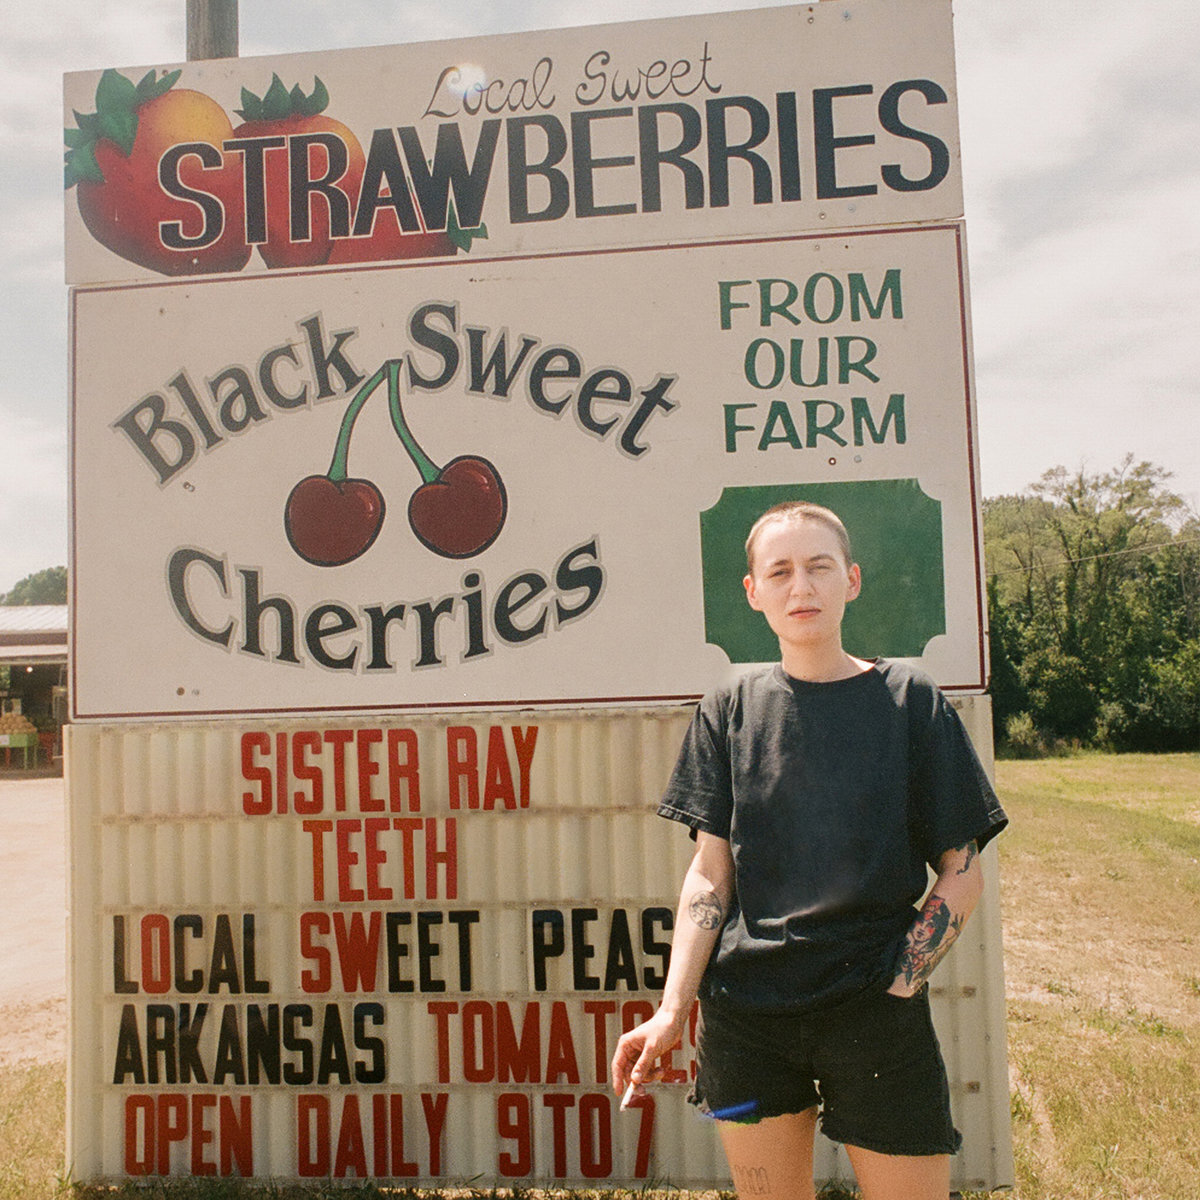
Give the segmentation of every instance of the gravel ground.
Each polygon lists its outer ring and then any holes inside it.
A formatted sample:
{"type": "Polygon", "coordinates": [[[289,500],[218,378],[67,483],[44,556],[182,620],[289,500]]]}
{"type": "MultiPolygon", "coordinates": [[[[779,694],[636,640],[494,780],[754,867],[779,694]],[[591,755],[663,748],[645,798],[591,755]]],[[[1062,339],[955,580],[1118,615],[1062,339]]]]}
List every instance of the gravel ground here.
{"type": "Polygon", "coordinates": [[[23,1060],[62,1061],[66,1054],[66,966],[67,878],[64,786],[62,778],[25,778],[9,776],[0,779],[0,1038],[0,1063],[23,1060]]]}

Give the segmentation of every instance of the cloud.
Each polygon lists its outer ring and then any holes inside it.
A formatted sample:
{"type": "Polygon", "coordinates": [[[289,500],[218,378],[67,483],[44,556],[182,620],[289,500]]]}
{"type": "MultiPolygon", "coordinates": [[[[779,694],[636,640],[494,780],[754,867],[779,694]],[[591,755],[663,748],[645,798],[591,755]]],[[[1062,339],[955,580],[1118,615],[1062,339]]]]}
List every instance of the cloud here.
{"type": "MultiPolygon", "coordinates": [[[[1193,315],[1200,309],[1200,162],[1200,107],[1193,65],[1200,56],[1200,26],[1191,0],[1163,0],[1134,11],[1122,0],[1050,5],[1041,0],[954,0],[955,33],[985,494],[1018,489],[1057,462],[1109,467],[1128,449],[1176,471],[1182,492],[1200,493],[1200,464],[1195,435],[1196,389],[1190,369],[1193,315]]],[[[4,485],[0,576],[13,574],[11,548],[41,530],[44,553],[20,551],[32,571],[65,556],[66,293],[62,283],[61,75],[64,71],[160,64],[185,57],[185,7],[180,0],[45,0],[35,7],[0,6],[0,67],[6,82],[6,103],[0,111],[0,268],[9,302],[0,333],[0,416],[7,464],[20,463],[4,485]]],[[[258,0],[241,6],[241,54],[255,55],[432,40],[759,7],[762,0],[613,0],[599,13],[593,0],[483,0],[471,6],[435,6],[410,0],[258,0]]]]}
{"type": "MultiPolygon", "coordinates": [[[[341,0],[334,6],[322,0],[304,0],[288,5],[288,49],[298,51],[366,45],[397,44],[559,28],[775,6],[760,0],[610,0],[600,9],[593,0],[529,0],[517,6],[512,0],[479,0],[469,6],[437,6],[415,1],[382,3],[377,0],[341,0]]],[[[243,55],[277,53],[281,46],[277,5],[241,6],[241,51],[243,55]]]]}
{"type": "Polygon", "coordinates": [[[67,488],[65,423],[49,424],[33,417],[13,417],[0,410],[0,443],[5,447],[5,466],[0,475],[0,543],[4,548],[0,564],[0,593],[8,591],[22,577],[38,570],[66,562],[67,488]]]}
{"type": "Polygon", "coordinates": [[[1199,483],[1194,435],[1196,392],[1186,352],[1200,291],[1200,235],[1194,215],[1200,205],[1200,174],[1194,149],[1200,138],[1200,115],[1192,66],[1200,50],[1200,24],[1179,0],[1167,0],[1130,22],[1128,8],[1105,0],[1086,6],[1050,6],[1020,0],[1003,6],[964,4],[958,15],[958,69],[984,493],[1018,490],[1051,465],[1088,460],[1096,470],[1115,465],[1127,450],[1176,471],[1183,493],[1194,496],[1199,483]]]}
{"type": "Polygon", "coordinates": [[[1087,6],[1044,6],[1022,1],[1004,6],[968,6],[971,17],[957,20],[958,77],[967,213],[977,254],[1009,251],[1009,239],[1020,239],[1026,230],[1077,223],[1098,205],[1111,204],[1125,187],[1141,185],[1146,178],[1194,173],[1197,112],[1192,64],[1200,50],[1200,26],[1178,0],[1167,0],[1135,22],[1128,22],[1128,9],[1105,2],[1087,6]]]}

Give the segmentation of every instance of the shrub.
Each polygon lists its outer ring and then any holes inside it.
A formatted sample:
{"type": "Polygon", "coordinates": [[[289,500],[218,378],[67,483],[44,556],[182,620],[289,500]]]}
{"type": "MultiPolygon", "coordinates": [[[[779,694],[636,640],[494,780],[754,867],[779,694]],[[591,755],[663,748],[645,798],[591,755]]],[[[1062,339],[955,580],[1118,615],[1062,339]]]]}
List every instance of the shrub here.
{"type": "Polygon", "coordinates": [[[1005,725],[1004,747],[1010,757],[1019,758],[1034,758],[1044,756],[1046,752],[1046,746],[1044,740],[1036,727],[1031,714],[1027,712],[1020,712],[1009,717],[1005,725]]]}
{"type": "Polygon", "coordinates": [[[1031,715],[1038,726],[1061,738],[1086,740],[1093,732],[1098,705],[1097,696],[1084,663],[1077,657],[1049,645],[1032,651],[1021,665],[1021,675],[1029,694],[1031,715]]]}
{"type": "Polygon", "coordinates": [[[1095,743],[1098,747],[1108,750],[1113,750],[1122,746],[1130,724],[1129,715],[1123,705],[1115,701],[1105,701],[1100,704],[1096,719],[1095,743]]]}

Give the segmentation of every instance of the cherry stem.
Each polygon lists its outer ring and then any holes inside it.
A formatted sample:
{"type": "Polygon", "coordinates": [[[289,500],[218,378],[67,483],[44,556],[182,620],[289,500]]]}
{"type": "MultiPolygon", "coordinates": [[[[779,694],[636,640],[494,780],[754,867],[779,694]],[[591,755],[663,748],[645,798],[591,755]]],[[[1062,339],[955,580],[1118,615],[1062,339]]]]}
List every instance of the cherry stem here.
{"type": "Polygon", "coordinates": [[[434,482],[441,476],[441,470],[424,452],[414,438],[402,413],[399,381],[401,366],[401,360],[389,360],[383,365],[387,372],[389,407],[392,423],[395,430],[425,484],[434,482]]]}
{"type": "Polygon", "coordinates": [[[385,371],[389,364],[385,363],[361,386],[352,399],[343,417],[332,460],[326,477],[333,483],[344,483],[348,476],[347,464],[351,435],[355,421],[366,401],[384,379],[385,371]]]}

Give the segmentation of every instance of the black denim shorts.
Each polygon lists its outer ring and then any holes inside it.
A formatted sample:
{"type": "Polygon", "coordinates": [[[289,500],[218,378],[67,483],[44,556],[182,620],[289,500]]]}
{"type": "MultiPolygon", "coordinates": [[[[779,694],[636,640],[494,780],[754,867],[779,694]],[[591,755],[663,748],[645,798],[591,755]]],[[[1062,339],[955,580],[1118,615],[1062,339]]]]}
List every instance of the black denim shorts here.
{"type": "Polygon", "coordinates": [[[805,1014],[761,1013],[710,1000],[702,1001],[697,1053],[698,1073],[689,1101],[716,1119],[748,1121],[801,1112],[819,1105],[822,1132],[832,1140],[890,1155],[935,1155],[956,1153],[962,1143],[951,1117],[947,1075],[931,1020],[927,988],[908,1000],[879,991],[867,992],[831,1009],[805,1014]]]}

